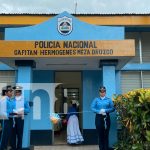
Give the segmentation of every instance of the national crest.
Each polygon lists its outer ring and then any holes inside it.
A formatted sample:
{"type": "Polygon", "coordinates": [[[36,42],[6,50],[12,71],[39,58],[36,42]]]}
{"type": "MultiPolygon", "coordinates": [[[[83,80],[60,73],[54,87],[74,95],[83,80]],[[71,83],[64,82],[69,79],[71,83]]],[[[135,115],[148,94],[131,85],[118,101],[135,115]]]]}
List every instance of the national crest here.
{"type": "Polygon", "coordinates": [[[67,35],[71,33],[72,31],[72,18],[71,18],[64,16],[65,17],[58,18],[58,25],[57,26],[59,33],[63,35],[67,35]]]}

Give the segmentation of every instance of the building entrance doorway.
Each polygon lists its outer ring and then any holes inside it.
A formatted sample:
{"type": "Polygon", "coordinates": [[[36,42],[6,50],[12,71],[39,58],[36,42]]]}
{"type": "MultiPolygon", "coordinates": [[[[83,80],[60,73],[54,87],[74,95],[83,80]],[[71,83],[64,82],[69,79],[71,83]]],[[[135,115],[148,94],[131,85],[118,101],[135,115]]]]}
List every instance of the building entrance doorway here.
{"type": "MultiPolygon", "coordinates": [[[[79,104],[78,111],[81,111],[82,109],[82,91],[81,76],[81,72],[73,71],[67,72],[69,71],[58,71],[56,72],[55,73],[55,83],[60,83],[56,88],[55,93],[57,100],[55,101],[54,110],[56,113],[60,113],[61,120],[59,123],[55,124],[53,129],[54,133],[54,145],[61,144],[67,144],[67,124],[65,120],[66,120],[67,113],[70,102],[71,101],[73,100],[78,101],[79,104]]],[[[79,114],[78,116],[80,129],[81,127],[82,129],[82,114],[79,114]]]]}

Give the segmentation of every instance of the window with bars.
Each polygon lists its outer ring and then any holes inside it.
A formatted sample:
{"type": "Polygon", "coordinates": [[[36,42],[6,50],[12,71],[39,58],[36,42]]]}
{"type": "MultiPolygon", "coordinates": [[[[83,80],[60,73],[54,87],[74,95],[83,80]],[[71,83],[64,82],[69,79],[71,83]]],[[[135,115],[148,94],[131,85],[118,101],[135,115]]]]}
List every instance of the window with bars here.
{"type": "Polygon", "coordinates": [[[8,85],[14,85],[15,83],[15,71],[0,71],[0,83],[6,83],[8,85]]]}

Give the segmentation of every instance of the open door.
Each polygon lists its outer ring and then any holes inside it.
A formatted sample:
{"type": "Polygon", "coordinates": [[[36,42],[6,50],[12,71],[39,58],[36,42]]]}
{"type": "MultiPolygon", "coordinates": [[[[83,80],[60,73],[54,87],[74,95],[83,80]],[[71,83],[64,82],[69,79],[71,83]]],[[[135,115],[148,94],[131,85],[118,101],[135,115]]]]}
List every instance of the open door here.
{"type": "MultiPolygon", "coordinates": [[[[57,98],[57,99],[55,102],[55,106],[54,108],[55,112],[59,114],[61,118],[61,121],[57,124],[55,124],[53,129],[54,131],[54,144],[67,144],[67,128],[66,119],[68,107],[71,100],[76,100],[79,102],[79,106],[78,111],[81,111],[82,107],[82,97],[81,76],[81,72],[62,72],[57,71],[59,72],[55,72],[55,83],[63,83],[56,87],[55,94],[57,98]]],[[[78,115],[79,119],[80,128],[82,129],[82,114],[78,115]]]]}

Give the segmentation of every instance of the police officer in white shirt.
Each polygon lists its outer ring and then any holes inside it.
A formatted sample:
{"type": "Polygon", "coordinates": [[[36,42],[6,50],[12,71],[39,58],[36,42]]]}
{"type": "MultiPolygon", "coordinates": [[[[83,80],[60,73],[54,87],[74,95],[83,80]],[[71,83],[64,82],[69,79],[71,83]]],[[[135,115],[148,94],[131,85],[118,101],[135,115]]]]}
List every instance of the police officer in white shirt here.
{"type": "Polygon", "coordinates": [[[15,90],[15,94],[14,103],[15,109],[13,110],[14,116],[14,124],[12,133],[11,142],[11,150],[21,150],[22,148],[23,131],[24,127],[24,115],[28,113],[29,113],[30,109],[28,101],[26,101],[22,95],[22,87],[20,86],[16,86],[12,88],[15,90]]]}

